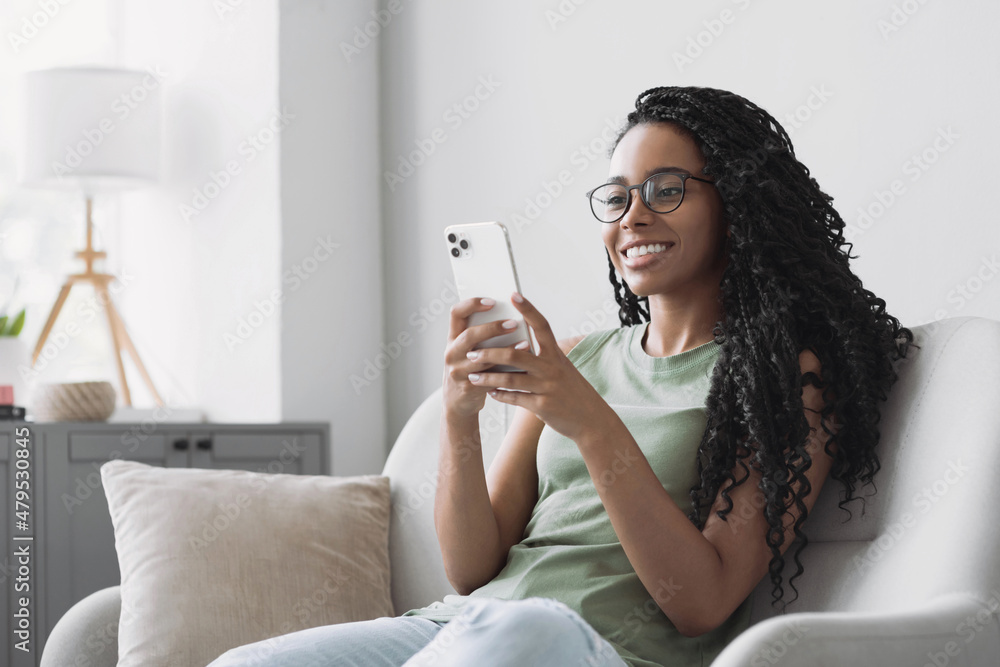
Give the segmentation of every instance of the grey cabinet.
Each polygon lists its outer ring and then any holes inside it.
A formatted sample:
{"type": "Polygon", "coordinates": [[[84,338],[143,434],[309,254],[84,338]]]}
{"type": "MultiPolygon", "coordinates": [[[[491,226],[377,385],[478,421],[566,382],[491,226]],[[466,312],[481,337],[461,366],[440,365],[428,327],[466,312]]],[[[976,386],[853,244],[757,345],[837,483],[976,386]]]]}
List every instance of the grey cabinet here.
{"type": "MultiPolygon", "coordinates": [[[[16,428],[29,427],[33,444],[33,508],[35,540],[32,621],[34,656],[29,658],[12,646],[13,638],[9,627],[0,640],[0,665],[35,665],[50,629],[73,604],[93,592],[120,583],[113,529],[100,477],[100,465],[117,457],[157,466],[230,469],[289,474],[330,474],[329,425],[320,423],[238,424],[127,423],[57,423],[31,424],[0,421],[0,469],[2,473],[0,504],[4,516],[0,523],[8,560],[13,553],[14,432],[16,428]]],[[[0,566],[0,606],[11,621],[15,600],[11,577],[0,566]]]]}
{"type": "Polygon", "coordinates": [[[44,492],[39,483],[38,465],[34,441],[29,430],[21,423],[0,422],[0,520],[0,537],[3,541],[2,558],[0,562],[0,608],[6,621],[0,643],[0,663],[12,667],[33,667],[40,653],[38,641],[39,616],[37,612],[41,591],[38,586],[40,557],[38,497],[44,492]]]}

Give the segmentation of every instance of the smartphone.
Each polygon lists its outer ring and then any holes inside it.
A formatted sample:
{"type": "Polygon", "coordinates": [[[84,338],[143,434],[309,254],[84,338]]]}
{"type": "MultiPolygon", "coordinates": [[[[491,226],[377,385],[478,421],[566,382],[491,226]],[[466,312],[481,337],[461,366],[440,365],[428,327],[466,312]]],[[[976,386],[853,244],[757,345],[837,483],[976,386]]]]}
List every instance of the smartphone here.
{"type": "MultiPolygon", "coordinates": [[[[510,300],[511,293],[520,289],[508,232],[501,222],[484,222],[452,225],[445,228],[444,232],[458,295],[460,300],[474,297],[494,299],[495,304],[490,310],[473,313],[469,318],[468,327],[498,320],[515,319],[519,326],[507,333],[484,340],[475,348],[506,347],[527,339],[532,354],[537,354],[534,343],[523,319],[510,300]]],[[[522,369],[504,364],[496,364],[483,372],[526,372],[522,369]]]]}

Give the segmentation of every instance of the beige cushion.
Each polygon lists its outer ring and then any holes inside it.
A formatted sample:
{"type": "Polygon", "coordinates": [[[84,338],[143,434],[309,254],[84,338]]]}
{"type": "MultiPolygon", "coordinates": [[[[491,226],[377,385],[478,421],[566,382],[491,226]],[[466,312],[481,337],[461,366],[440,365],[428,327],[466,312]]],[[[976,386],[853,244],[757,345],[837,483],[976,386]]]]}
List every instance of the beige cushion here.
{"type": "Polygon", "coordinates": [[[115,459],[102,465],[100,471],[113,523],[121,577],[122,612],[119,631],[119,667],[205,665],[230,648],[307,628],[395,615],[390,596],[388,537],[390,502],[389,477],[372,475],[344,477],[252,473],[248,471],[164,468],[115,459]]]}

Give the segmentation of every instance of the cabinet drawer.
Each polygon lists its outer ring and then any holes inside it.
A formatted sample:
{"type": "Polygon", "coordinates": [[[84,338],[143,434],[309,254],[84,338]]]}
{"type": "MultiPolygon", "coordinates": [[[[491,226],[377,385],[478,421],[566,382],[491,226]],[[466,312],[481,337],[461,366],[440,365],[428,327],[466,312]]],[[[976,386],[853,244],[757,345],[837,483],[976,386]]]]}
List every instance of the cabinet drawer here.
{"type": "Polygon", "coordinates": [[[151,434],[142,442],[135,441],[130,445],[123,444],[121,433],[71,433],[69,437],[69,461],[89,461],[98,460],[107,461],[113,458],[125,458],[129,460],[162,462],[165,458],[166,450],[166,437],[162,434],[151,434]]]}
{"type": "Polygon", "coordinates": [[[212,446],[215,461],[222,461],[240,459],[277,459],[283,454],[285,458],[299,458],[305,449],[307,438],[301,433],[226,433],[214,432],[212,436],[212,446]]]}

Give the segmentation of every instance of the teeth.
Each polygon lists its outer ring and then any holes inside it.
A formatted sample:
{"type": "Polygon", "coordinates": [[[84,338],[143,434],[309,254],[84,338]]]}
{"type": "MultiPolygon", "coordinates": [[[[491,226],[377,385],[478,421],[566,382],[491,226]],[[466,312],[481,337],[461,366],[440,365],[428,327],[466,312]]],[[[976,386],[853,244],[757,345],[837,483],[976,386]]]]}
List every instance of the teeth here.
{"type": "Polygon", "coordinates": [[[668,248],[669,246],[665,244],[653,244],[651,245],[635,246],[628,249],[627,248],[626,255],[629,258],[639,257],[647,254],[660,252],[668,248]]]}

